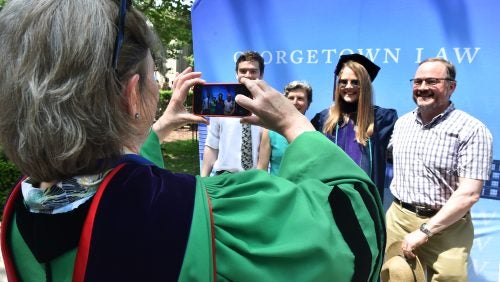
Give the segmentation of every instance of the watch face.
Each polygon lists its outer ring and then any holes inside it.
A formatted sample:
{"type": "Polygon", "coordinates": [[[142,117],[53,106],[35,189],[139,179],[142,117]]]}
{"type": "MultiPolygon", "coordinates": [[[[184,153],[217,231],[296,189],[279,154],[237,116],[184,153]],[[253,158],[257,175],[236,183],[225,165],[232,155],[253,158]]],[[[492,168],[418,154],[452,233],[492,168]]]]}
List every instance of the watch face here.
{"type": "Polygon", "coordinates": [[[426,223],[423,223],[420,227],[420,231],[421,231],[429,237],[431,237],[433,235],[431,231],[428,229],[427,228],[426,223]]]}

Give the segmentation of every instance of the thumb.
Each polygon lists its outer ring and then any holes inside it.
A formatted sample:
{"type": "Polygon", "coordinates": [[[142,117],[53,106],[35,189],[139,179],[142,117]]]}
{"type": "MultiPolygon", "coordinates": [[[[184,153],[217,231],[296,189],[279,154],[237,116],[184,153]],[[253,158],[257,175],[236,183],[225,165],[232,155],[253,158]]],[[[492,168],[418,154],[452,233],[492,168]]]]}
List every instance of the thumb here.
{"type": "Polygon", "coordinates": [[[241,106],[252,112],[253,112],[252,101],[252,99],[244,95],[240,94],[237,94],[235,98],[236,103],[237,103],[241,106]]]}
{"type": "Polygon", "coordinates": [[[262,125],[261,121],[259,117],[255,115],[253,115],[249,116],[243,117],[240,119],[240,123],[245,123],[253,125],[262,125]]]}

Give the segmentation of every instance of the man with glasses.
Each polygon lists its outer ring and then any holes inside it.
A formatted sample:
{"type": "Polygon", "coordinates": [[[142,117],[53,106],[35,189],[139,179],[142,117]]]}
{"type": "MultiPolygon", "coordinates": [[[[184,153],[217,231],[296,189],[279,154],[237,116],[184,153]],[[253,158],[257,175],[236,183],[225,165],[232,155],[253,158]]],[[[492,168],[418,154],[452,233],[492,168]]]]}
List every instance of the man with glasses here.
{"type": "Polygon", "coordinates": [[[411,259],[417,255],[427,271],[427,276],[430,281],[467,281],[467,263],[473,240],[474,232],[470,214],[471,207],[479,200],[484,181],[489,179],[492,156],[492,137],[485,125],[475,118],[456,108],[450,99],[457,85],[455,78],[455,67],[449,61],[439,58],[431,58],[421,62],[412,81],[413,99],[418,106],[415,110],[402,116],[396,123],[389,148],[393,155],[394,175],[390,188],[395,198],[386,215],[387,223],[387,247],[397,240],[402,240],[401,248],[406,258],[411,259]]]}

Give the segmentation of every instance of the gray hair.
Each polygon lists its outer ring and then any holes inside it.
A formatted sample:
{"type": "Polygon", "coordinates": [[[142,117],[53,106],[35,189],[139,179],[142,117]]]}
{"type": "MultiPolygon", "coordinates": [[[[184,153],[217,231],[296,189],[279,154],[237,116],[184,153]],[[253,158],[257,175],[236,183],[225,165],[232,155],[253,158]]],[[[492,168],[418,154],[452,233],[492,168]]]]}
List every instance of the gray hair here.
{"type": "Polygon", "coordinates": [[[145,85],[145,59],[149,51],[157,41],[142,15],[131,7],[126,16],[124,41],[116,72],[111,65],[115,41],[118,6],[115,1],[105,0],[9,0],[0,13],[0,96],[0,141],[8,157],[26,174],[40,181],[52,181],[79,174],[96,172],[110,165],[102,160],[111,160],[120,155],[123,147],[129,145],[142,134],[132,122],[133,118],[127,112],[127,101],[122,94],[123,83],[136,73],[140,75],[140,89],[145,85]]]}
{"type": "Polygon", "coordinates": [[[456,70],[454,65],[449,61],[443,58],[437,57],[433,57],[435,58],[428,58],[420,62],[419,65],[420,66],[425,63],[430,62],[439,62],[443,64],[446,67],[447,73],[448,78],[454,81],[456,78],[456,70]]]}
{"type": "Polygon", "coordinates": [[[292,81],[285,86],[284,91],[285,96],[288,97],[289,92],[296,90],[300,90],[304,91],[307,96],[308,101],[308,105],[310,105],[311,104],[313,99],[312,95],[313,93],[312,88],[308,82],[295,80],[296,81],[292,81]]]}

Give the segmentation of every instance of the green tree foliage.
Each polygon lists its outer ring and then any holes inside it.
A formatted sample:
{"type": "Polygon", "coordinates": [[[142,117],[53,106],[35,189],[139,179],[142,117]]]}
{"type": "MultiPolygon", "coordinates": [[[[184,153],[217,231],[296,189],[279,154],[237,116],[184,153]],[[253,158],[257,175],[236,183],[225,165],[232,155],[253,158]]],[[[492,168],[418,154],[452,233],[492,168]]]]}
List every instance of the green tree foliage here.
{"type": "Polygon", "coordinates": [[[0,148],[0,222],[1,220],[1,214],[3,214],[3,210],[5,201],[11,190],[13,186],[20,178],[21,174],[14,164],[8,161],[5,156],[1,147],[0,148]]]}
{"type": "Polygon", "coordinates": [[[166,49],[168,58],[176,58],[184,47],[192,45],[191,18],[191,8],[194,0],[143,0],[134,0],[133,5],[145,14],[151,22],[158,34],[161,40],[163,45],[166,49]]]}
{"type": "MultiPolygon", "coordinates": [[[[191,20],[191,9],[194,0],[134,0],[133,5],[147,16],[157,31],[163,45],[167,49],[167,58],[176,58],[184,47],[192,45],[191,20]]],[[[5,4],[7,0],[0,0],[0,11],[5,4]]]]}

